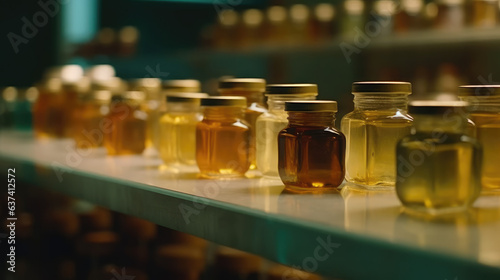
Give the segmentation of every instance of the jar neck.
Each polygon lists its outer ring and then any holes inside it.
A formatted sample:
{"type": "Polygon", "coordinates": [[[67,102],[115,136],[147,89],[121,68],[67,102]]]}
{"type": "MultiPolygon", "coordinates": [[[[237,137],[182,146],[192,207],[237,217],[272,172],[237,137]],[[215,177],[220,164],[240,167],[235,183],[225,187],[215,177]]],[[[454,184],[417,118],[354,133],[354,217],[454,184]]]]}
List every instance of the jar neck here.
{"type": "Polygon", "coordinates": [[[464,101],[466,101],[470,103],[470,110],[473,112],[496,112],[494,113],[500,112],[500,96],[460,96],[459,98],[464,101]]]}
{"type": "Polygon", "coordinates": [[[198,112],[200,111],[200,107],[199,104],[194,103],[178,102],[169,102],[165,105],[167,105],[167,112],[198,112]]]}
{"type": "Polygon", "coordinates": [[[466,114],[451,113],[453,114],[435,115],[414,115],[414,120],[413,124],[412,135],[420,132],[426,133],[430,133],[438,135],[443,132],[446,133],[452,133],[467,134],[468,128],[468,119],[466,114]]]}
{"type": "Polygon", "coordinates": [[[208,120],[217,121],[233,121],[244,118],[244,108],[235,106],[210,106],[208,107],[204,107],[203,110],[204,115],[204,119],[208,120]]]}
{"type": "Polygon", "coordinates": [[[362,110],[402,110],[406,111],[408,103],[408,93],[390,93],[385,94],[369,93],[354,93],[354,101],[355,109],[362,110]]]}
{"type": "Polygon", "coordinates": [[[288,116],[289,126],[316,126],[325,127],[334,126],[335,118],[335,112],[307,112],[289,111],[288,116]]]}
{"type": "Polygon", "coordinates": [[[291,94],[287,95],[273,96],[268,96],[268,100],[267,102],[269,111],[275,113],[277,113],[284,112],[285,104],[286,101],[305,100],[315,100],[316,96],[305,95],[297,94],[291,94]]]}

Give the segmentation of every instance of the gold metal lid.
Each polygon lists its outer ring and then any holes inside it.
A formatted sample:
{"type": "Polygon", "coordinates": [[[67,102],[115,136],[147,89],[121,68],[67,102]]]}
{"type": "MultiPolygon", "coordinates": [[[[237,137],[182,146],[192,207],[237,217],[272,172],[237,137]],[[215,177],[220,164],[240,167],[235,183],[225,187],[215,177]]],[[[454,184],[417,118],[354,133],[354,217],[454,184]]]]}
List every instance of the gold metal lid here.
{"type": "Polygon", "coordinates": [[[166,99],[167,103],[173,102],[178,103],[197,103],[199,104],[201,99],[209,96],[208,94],[204,93],[185,93],[182,92],[178,93],[170,93],[166,95],[166,99]]]}
{"type": "Polygon", "coordinates": [[[200,83],[198,80],[190,79],[178,79],[174,80],[164,80],[162,86],[164,90],[174,91],[181,92],[199,92],[200,90],[200,83]]]}
{"type": "Polygon", "coordinates": [[[464,111],[468,111],[469,103],[465,101],[411,101],[408,105],[408,112],[411,114],[437,115],[455,111],[459,108],[462,112],[464,111]]]}
{"type": "Polygon", "coordinates": [[[231,78],[229,79],[224,79],[219,81],[219,89],[243,89],[260,90],[264,91],[265,90],[266,82],[264,79],[256,78],[231,78]]]}
{"type": "Polygon", "coordinates": [[[111,100],[112,102],[127,101],[140,102],[145,100],[145,93],[141,91],[127,91],[121,94],[116,94],[112,96],[111,100]]]}
{"type": "Polygon", "coordinates": [[[300,94],[312,95],[317,96],[318,94],[318,88],[316,84],[271,84],[266,86],[266,89],[265,96],[274,95],[300,94]]]}
{"type": "Polygon", "coordinates": [[[94,90],[108,90],[114,93],[120,93],[126,90],[127,87],[125,83],[121,78],[117,77],[112,77],[107,79],[97,80],[92,81],[92,84],[91,89],[94,90]]]}
{"type": "Polygon", "coordinates": [[[245,107],[247,106],[247,102],[245,97],[235,96],[213,96],[209,97],[203,98],[201,100],[201,106],[232,106],[245,107]]]}
{"type": "Polygon", "coordinates": [[[59,78],[50,78],[43,81],[39,84],[39,88],[40,88],[42,92],[46,93],[57,94],[61,94],[62,92],[62,80],[59,78]]]}
{"type": "Polygon", "coordinates": [[[81,97],[83,101],[95,101],[103,103],[109,102],[111,100],[112,96],[112,92],[107,90],[96,90],[94,91],[93,91],[88,94],[86,94],[81,97]]]}
{"type": "Polygon", "coordinates": [[[90,88],[90,79],[87,77],[81,77],[79,80],[75,81],[64,81],[63,79],[63,86],[62,84],[63,89],[72,91],[83,92],[87,92],[90,88]]]}
{"type": "Polygon", "coordinates": [[[337,112],[337,102],[329,100],[312,100],[308,101],[285,101],[285,111],[294,111],[315,112],[325,111],[333,112],[337,112]]]}
{"type": "Polygon", "coordinates": [[[147,89],[158,90],[161,88],[162,84],[161,80],[157,78],[142,78],[138,79],[133,79],[129,81],[130,87],[130,89],[135,90],[140,90],[143,88],[147,89]]]}
{"type": "Polygon", "coordinates": [[[12,102],[16,100],[18,96],[18,90],[16,87],[10,86],[5,88],[2,91],[2,96],[1,94],[2,99],[8,102],[12,102]]]}
{"type": "Polygon", "coordinates": [[[354,82],[352,85],[352,93],[378,93],[382,94],[387,93],[404,93],[411,94],[412,89],[411,87],[411,83],[407,82],[393,81],[368,81],[364,82],[354,82]]]}
{"type": "Polygon", "coordinates": [[[458,95],[461,96],[487,96],[500,95],[500,85],[463,85],[459,87],[459,91],[458,95]]]}

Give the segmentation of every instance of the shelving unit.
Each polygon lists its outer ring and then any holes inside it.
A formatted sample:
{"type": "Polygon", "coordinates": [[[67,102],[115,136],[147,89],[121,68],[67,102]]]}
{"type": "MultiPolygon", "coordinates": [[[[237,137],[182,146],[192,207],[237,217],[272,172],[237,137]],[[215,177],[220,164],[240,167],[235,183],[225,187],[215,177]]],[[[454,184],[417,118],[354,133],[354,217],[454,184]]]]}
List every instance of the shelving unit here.
{"type": "Polygon", "coordinates": [[[325,276],[352,279],[497,279],[500,275],[500,243],[497,236],[500,231],[500,193],[484,194],[469,213],[456,216],[437,219],[412,217],[402,212],[394,192],[359,192],[345,184],[342,193],[332,192],[303,194],[299,195],[286,192],[280,180],[258,178],[218,181],[197,179],[197,169],[162,169],[160,160],[138,156],[107,157],[103,150],[75,151],[70,140],[35,141],[30,132],[0,131],[0,167],[4,170],[15,167],[18,189],[22,182],[53,190],[121,212],[149,220],[157,224],[198,236],[217,243],[247,251],[284,264],[308,269],[325,276]]]}

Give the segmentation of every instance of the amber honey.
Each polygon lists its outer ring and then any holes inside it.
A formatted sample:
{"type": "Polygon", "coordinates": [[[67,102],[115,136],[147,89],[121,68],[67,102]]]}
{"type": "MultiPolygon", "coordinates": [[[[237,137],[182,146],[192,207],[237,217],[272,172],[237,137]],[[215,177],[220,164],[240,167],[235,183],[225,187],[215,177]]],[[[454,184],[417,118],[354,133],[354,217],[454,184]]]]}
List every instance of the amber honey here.
{"type": "Polygon", "coordinates": [[[33,107],[33,127],[36,138],[59,138],[64,136],[67,118],[65,116],[64,103],[65,99],[62,93],[62,81],[57,78],[52,78],[38,86],[39,96],[33,107]]]}
{"type": "Polygon", "coordinates": [[[196,160],[202,177],[209,178],[223,178],[240,177],[244,175],[250,166],[249,148],[250,138],[250,129],[244,120],[244,109],[246,105],[246,100],[242,97],[212,97],[202,99],[201,104],[204,108],[204,115],[203,119],[196,127],[196,160]]]}
{"type": "Polygon", "coordinates": [[[109,112],[109,104],[111,97],[111,92],[107,91],[94,91],[92,93],[82,96],[80,101],[73,113],[72,124],[73,128],[72,136],[75,141],[75,146],[78,148],[95,148],[103,146],[105,123],[105,117],[109,112]]]}
{"type": "Polygon", "coordinates": [[[334,128],[335,114],[338,104],[334,101],[286,101],[284,110],[288,112],[289,125],[278,134],[278,168],[280,177],[286,187],[293,189],[304,190],[331,188],[337,187],[343,182],[345,174],[345,138],[343,134],[334,128]]]}
{"type": "Polygon", "coordinates": [[[264,79],[242,78],[235,79],[224,79],[219,82],[219,94],[226,96],[239,96],[247,98],[247,106],[245,110],[245,119],[250,126],[251,136],[249,151],[250,153],[250,163],[251,161],[250,169],[256,169],[256,122],[258,117],[267,111],[263,102],[264,98],[265,85],[266,83],[264,79]]]}
{"type": "Polygon", "coordinates": [[[106,117],[107,124],[104,133],[104,145],[110,155],[141,154],[145,148],[146,128],[147,114],[140,110],[140,104],[144,101],[145,97],[143,92],[135,91],[129,91],[119,95],[114,95],[111,102],[109,114],[106,117]]]}

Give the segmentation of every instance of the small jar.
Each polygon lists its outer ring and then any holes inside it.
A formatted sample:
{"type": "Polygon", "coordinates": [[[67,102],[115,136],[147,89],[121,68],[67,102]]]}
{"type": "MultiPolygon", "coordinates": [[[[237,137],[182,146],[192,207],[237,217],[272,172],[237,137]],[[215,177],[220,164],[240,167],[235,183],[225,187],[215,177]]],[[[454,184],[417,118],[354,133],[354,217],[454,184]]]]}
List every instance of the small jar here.
{"type": "Polygon", "coordinates": [[[279,177],[278,168],[278,145],[277,141],[278,133],[287,126],[288,122],[287,118],[287,114],[284,109],[285,101],[302,100],[314,100],[318,94],[317,85],[313,84],[275,84],[266,86],[266,95],[268,99],[268,105],[269,111],[264,113],[257,118],[256,125],[256,158],[257,166],[264,176],[273,177],[279,177]]]}
{"type": "Polygon", "coordinates": [[[120,95],[113,95],[110,107],[110,111],[105,120],[106,122],[104,134],[104,143],[109,155],[141,154],[145,148],[146,127],[147,114],[141,110],[141,105],[145,98],[145,94],[140,91],[128,91],[120,95]]]}
{"type": "Polygon", "coordinates": [[[74,110],[72,119],[73,124],[73,128],[72,136],[75,142],[75,147],[85,149],[102,147],[104,138],[105,123],[104,118],[109,112],[109,105],[111,97],[111,91],[94,91],[86,95],[80,96],[80,100],[75,110],[74,110]]]}
{"type": "Polygon", "coordinates": [[[220,178],[243,177],[250,165],[249,153],[250,135],[250,127],[244,120],[244,111],[247,103],[244,97],[228,97],[212,97],[204,98],[200,101],[204,111],[203,120],[196,127],[196,159],[200,172],[201,177],[210,178],[220,178]]]}
{"type": "MultiPolygon", "coordinates": [[[[160,95],[161,87],[161,80],[156,78],[143,78],[141,79],[137,79],[130,81],[129,89],[133,91],[140,91],[144,92],[146,96],[144,101],[141,105],[141,109],[148,115],[146,130],[146,141],[145,145],[146,149],[154,149],[153,140],[154,138],[159,137],[157,124],[158,124],[160,116],[159,115],[160,95]]],[[[150,154],[154,154],[156,152],[149,151],[150,154]]]]}
{"type": "Polygon", "coordinates": [[[64,123],[64,137],[71,138],[73,132],[72,117],[75,110],[78,105],[79,100],[79,96],[83,95],[88,94],[90,87],[90,83],[89,78],[83,77],[75,81],[63,81],[62,86],[62,94],[64,99],[63,112],[65,120],[64,123]]]}
{"type": "Polygon", "coordinates": [[[344,0],[343,4],[343,8],[342,13],[343,11],[342,22],[342,35],[347,38],[354,38],[356,35],[358,30],[364,31],[365,17],[365,2],[361,0],[344,0]]]}
{"type": "Polygon", "coordinates": [[[16,120],[15,114],[16,110],[16,105],[19,93],[19,90],[14,87],[10,86],[2,89],[0,97],[0,128],[10,128],[14,127],[14,123],[16,120]]]}
{"type": "Polygon", "coordinates": [[[251,136],[249,151],[250,151],[250,169],[256,169],[256,133],[255,129],[256,125],[256,121],[259,116],[267,111],[264,104],[264,94],[266,83],[264,79],[244,78],[232,78],[219,81],[219,94],[225,96],[238,96],[245,97],[247,101],[247,107],[245,111],[245,119],[250,126],[251,136]]]}
{"type": "Polygon", "coordinates": [[[410,103],[409,112],[415,117],[414,126],[410,135],[402,139],[397,145],[397,174],[396,191],[399,199],[408,210],[435,214],[451,212],[464,210],[474,202],[481,192],[481,158],[482,154],[481,145],[473,138],[467,135],[467,102],[459,101],[415,101],[410,103]]]}
{"type": "Polygon", "coordinates": [[[286,101],[284,110],[288,112],[289,125],[278,134],[278,168],[281,179],[288,189],[306,190],[330,188],[336,188],[343,182],[345,173],[345,137],[341,132],[334,128],[335,116],[338,104],[334,101],[286,101]]]}
{"type": "Polygon", "coordinates": [[[58,78],[52,78],[45,81],[41,84],[37,86],[39,92],[39,96],[33,107],[33,127],[36,138],[60,138],[64,137],[64,131],[67,119],[65,116],[64,103],[65,99],[62,93],[62,81],[58,78]]]}
{"type": "Polygon", "coordinates": [[[498,10],[499,0],[474,0],[471,2],[472,8],[471,23],[473,27],[486,28],[491,28],[495,27],[498,23],[498,10]]]}
{"type": "Polygon", "coordinates": [[[394,28],[395,32],[405,32],[412,31],[420,29],[424,27],[424,0],[403,0],[401,3],[400,9],[397,10],[395,17],[394,28]]]}
{"type": "Polygon", "coordinates": [[[159,125],[159,135],[160,139],[159,154],[163,161],[168,165],[175,165],[179,164],[192,165],[196,165],[196,124],[202,120],[202,115],[200,111],[200,99],[209,96],[204,93],[179,93],[175,94],[167,95],[166,99],[167,103],[167,112],[160,118],[159,125]]]}
{"type": "Polygon", "coordinates": [[[354,111],[344,116],[341,123],[341,130],[345,134],[347,142],[346,147],[346,180],[364,188],[386,188],[395,186],[395,144],[402,138],[410,133],[412,118],[407,113],[408,96],[411,92],[411,84],[406,82],[355,82],[352,86],[352,92],[354,96],[354,111]]]}
{"type": "Polygon", "coordinates": [[[435,20],[434,24],[437,29],[450,30],[458,30],[464,27],[466,19],[465,16],[465,0],[438,0],[437,3],[438,10],[435,20]]]}
{"type": "Polygon", "coordinates": [[[482,186],[486,189],[500,189],[500,174],[498,164],[500,161],[500,147],[498,141],[500,138],[500,85],[464,85],[459,88],[459,97],[463,100],[471,103],[471,112],[470,117],[475,124],[476,128],[476,135],[484,150],[482,178],[482,186]]]}

